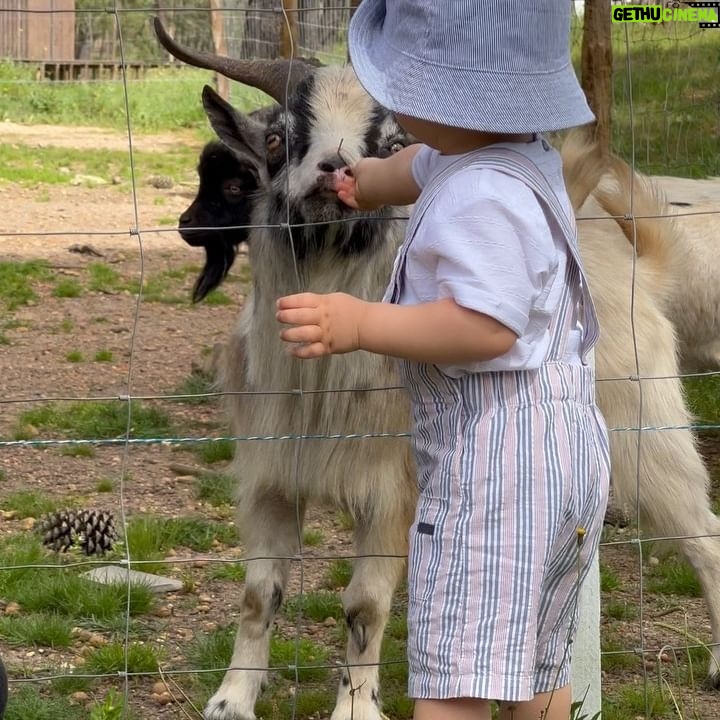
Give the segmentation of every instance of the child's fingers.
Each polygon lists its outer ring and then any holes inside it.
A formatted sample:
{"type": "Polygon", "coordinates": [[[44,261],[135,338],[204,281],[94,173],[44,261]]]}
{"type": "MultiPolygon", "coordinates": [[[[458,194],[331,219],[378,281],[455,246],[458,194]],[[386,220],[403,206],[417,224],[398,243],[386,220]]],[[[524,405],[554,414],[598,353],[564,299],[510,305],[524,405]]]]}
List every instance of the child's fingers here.
{"type": "Polygon", "coordinates": [[[316,325],[302,325],[288,328],[281,331],[280,336],[283,341],[299,343],[312,343],[319,342],[322,338],[322,333],[320,328],[316,325]]]}
{"type": "Polygon", "coordinates": [[[360,209],[357,200],[355,199],[354,188],[351,190],[338,190],[338,196],[339,200],[350,207],[354,209],[360,209]]]}
{"type": "Polygon", "coordinates": [[[294,346],[291,350],[292,355],[301,359],[312,359],[321,357],[330,354],[329,350],[326,345],[320,342],[319,342],[294,346]]]}
{"type": "Polygon", "coordinates": [[[306,292],[282,297],[277,300],[276,305],[277,309],[281,310],[304,307],[317,307],[319,302],[319,296],[314,293],[308,293],[306,292]]]}
{"type": "Polygon", "coordinates": [[[298,326],[309,325],[318,325],[320,318],[320,311],[315,307],[293,307],[276,311],[276,319],[281,323],[298,326]]]}

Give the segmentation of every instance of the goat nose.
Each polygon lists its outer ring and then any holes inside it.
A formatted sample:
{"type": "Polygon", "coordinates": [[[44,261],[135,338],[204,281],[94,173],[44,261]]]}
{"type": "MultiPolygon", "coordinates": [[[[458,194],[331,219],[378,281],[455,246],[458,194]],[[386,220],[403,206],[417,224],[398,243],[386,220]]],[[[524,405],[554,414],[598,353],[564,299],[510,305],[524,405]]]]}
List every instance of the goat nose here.
{"type": "Polygon", "coordinates": [[[318,169],[323,172],[328,173],[333,173],[334,171],[346,166],[346,163],[339,157],[336,157],[327,159],[318,163],[318,169]]]}
{"type": "Polygon", "coordinates": [[[179,226],[183,226],[187,225],[191,221],[191,217],[190,213],[186,211],[186,212],[182,213],[179,218],[179,226]]]}

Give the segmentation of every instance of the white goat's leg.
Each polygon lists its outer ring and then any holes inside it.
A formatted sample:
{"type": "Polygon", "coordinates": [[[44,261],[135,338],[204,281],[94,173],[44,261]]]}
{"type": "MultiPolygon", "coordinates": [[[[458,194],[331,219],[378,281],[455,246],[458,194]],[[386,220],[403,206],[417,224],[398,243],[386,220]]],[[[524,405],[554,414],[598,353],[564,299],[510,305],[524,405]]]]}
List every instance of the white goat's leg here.
{"type": "Polygon", "coordinates": [[[289,560],[285,559],[296,554],[299,547],[298,517],[302,524],[303,511],[279,495],[265,495],[254,499],[244,498],[239,507],[238,518],[248,560],[246,577],[239,615],[237,632],[231,664],[218,691],[210,699],[204,711],[205,720],[254,720],[254,704],[266,680],[273,619],[282,602],[288,578],[289,560]]]}
{"type": "MultiPolygon", "coordinates": [[[[645,432],[641,441],[640,511],[642,528],[646,536],[689,538],[677,541],[677,546],[694,569],[702,588],[710,619],[712,636],[712,656],[709,661],[708,682],[716,687],[720,686],[720,519],[712,512],[707,492],[709,483],[707,471],[689,430],[645,432]]],[[[637,484],[634,471],[637,457],[637,435],[620,432],[613,439],[613,463],[618,472],[613,477],[617,499],[625,509],[634,509],[637,495],[637,484]]],[[[644,420],[645,425],[662,424],[653,418],[644,420]]],[[[653,401],[652,393],[648,393],[649,401],[653,401]]]]}
{"type": "Polygon", "coordinates": [[[347,664],[343,669],[335,708],[330,720],[376,720],[380,719],[379,664],[383,633],[389,616],[393,593],[404,571],[409,521],[404,522],[401,513],[395,517],[386,515],[381,519],[357,521],[355,529],[355,547],[358,557],[355,561],[351,581],[343,594],[343,606],[348,627],[347,664]]]}

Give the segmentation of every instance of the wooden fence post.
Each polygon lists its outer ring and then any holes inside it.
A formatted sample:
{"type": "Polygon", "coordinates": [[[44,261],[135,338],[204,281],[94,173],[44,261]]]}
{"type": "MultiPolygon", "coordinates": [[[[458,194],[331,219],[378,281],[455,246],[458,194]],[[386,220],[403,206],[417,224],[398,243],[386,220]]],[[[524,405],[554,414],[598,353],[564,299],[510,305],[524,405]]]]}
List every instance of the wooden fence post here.
{"type": "Polygon", "coordinates": [[[281,56],[285,58],[290,58],[299,55],[299,31],[298,4],[298,0],[283,0],[283,7],[286,14],[282,24],[281,47],[281,56]]]}
{"type": "Polygon", "coordinates": [[[611,145],[612,57],[611,30],[611,0],[585,0],[581,63],[581,83],[591,108],[596,116],[595,131],[595,138],[603,152],[609,154],[611,145]]]}
{"type": "MultiPolygon", "coordinates": [[[[227,55],[227,48],[222,7],[220,0],[209,0],[211,20],[211,29],[213,40],[215,54],[220,55],[227,55]]],[[[215,77],[215,83],[218,94],[226,101],[230,101],[230,82],[228,78],[216,72],[215,77]]]]}

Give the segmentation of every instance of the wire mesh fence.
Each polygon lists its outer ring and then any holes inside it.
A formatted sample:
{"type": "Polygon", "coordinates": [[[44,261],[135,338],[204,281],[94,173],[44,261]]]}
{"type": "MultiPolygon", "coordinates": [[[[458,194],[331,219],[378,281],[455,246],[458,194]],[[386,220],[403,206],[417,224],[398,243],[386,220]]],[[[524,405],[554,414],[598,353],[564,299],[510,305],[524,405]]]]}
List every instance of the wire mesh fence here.
{"type": "MultiPolygon", "coordinates": [[[[260,416],[278,396],[309,409],[318,393],[362,403],[373,392],[401,403],[402,389],[371,381],[362,387],[304,386],[302,371],[295,386],[226,393],[208,386],[206,373],[186,371],[214,342],[225,344],[251,280],[242,257],[232,272],[241,279],[198,308],[186,302],[198,268],[184,259],[185,249],[172,227],[195,193],[193,167],[207,134],[181,136],[190,149],[173,165],[147,164],[148,147],[136,127],[146,128],[142,96],[189,77],[182,100],[197,112],[182,122],[201,128],[200,88],[210,75],[184,70],[147,70],[141,78],[122,72],[124,63],[166,61],[150,31],[149,17],[159,11],[180,43],[210,52],[213,47],[209,8],[195,2],[164,7],[76,4],[75,59],[119,62],[116,79],[48,81],[4,62],[0,76],[5,96],[42,118],[57,117],[69,92],[81,91],[79,107],[122,101],[115,111],[127,119],[121,159],[108,161],[120,182],[91,188],[93,175],[73,157],[53,155],[66,130],[28,142],[0,134],[7,177],[0,188],[10,212],[0,224],[3,317],[0,332],[5,389],[0,404],[0,507],[3,511],[0,559],[0,647],[12,680],[9,719],[43,717],[43,711],[69,717],[199,717],[204,702],[215,691],[230,660],[238,588],[249,566],[274,558],[244,557],[232,529],[233,480],[214,468],[225,468],[233,446],[265,444],[283,453],[290,443],[300,469],[325,445],[371,447],[407,439],[408,428],[328,427],[323,432],[266,430],[260,416]],[[101,559],[86,558],[77,550],[59,557],[43,548],[37,528],[40,517],[67,505],[112,510],[118,533],[114,552],[101,559]],[[171,576],[181,586],[155,599],[127,580],[108,591],[77,576],[101,565],[171,576]],[[257,430],[240,434],[227,428],[219,394],[256,401],[257,430]],[[40,174],[21,175],[29,157],[36,166],[60,164],[52,178],[64,192],[59,202],[40,174]],[[166,174],[174,187],[161,187],[166,174]]],[[[717,488],[705,494],[703,469],[688,458],[687,431],[699,432],[705,465],[717,478],[720,393],[713,363],[668,373],[649,359],[664,352],[665,319],[688,318],[695,298],[715,289],[712,263],[673,270],[686,295],[692,282],[704,283],[680,308],[663,305],[664,282],[656,269],[646,278],[628,253],[626,266],[616,268],[618,283],[631,287],[622,315],[608,316],[618,337],[629,337],[634,364],[629,373],[601,375],[598,386],[623,385],[637,404],[633,421],[612,426],[613,440],[637,466],[636,492],[658,499],[672,491],[678,517],[651,517],[656,536],[707,548],[693,556],[703,587],[681,561],[656,558],[645,520],[636,518],[643,499],[621,509],[630,517],[608,530],[601,548],[605,717],[715,717],[720,700],[701,687],[712,642],[705,603],[719,582],[706,515],[680,522],[688,508],[707,510],[717,488]],[[681,374],[696,417],[656,416],[657,398],[675,393],[681,374]],[[669,438],[668,477],[692,468],[695,481],[673,487],[647,456],[658,437],[669,438]],[[650,294],[654,315],[645,314],[644,298],[650,294]],[[639,482],[650,465],[652,487],[639,482]]],[[[614,28],[613,148],[638,169],[660,175],[698,177],[718,174],[719,138],[718,42],[688,22],[614,28]]],[[[347,514],[309,508],[305,529],[294,527],[301,549],[284,557],[291,565],[285,608],[275,619],[268,663],[270,684],[256,707],[261,717],[318,717],[332,712],[347,634],[336,589],[348,586],[351,562],[358,559],[347,514]]],[[[289,20],[277,1],[223,7],[228,54],[237,57],[274,57],[289,20]]],[[[714,258],[720,237],[717,184],[663,183],[682,234],[699,258],[714,258]]],[[[342,63],[349,4],[299,3],[299,54],[342,63]]],[[[391,612],[381,663],[381,691],[389,717],[410,717],[411,707],[405,696],[405,596],[401,585],[391,612]]],[[[82,153],[103,156],[115,134],[91,136],[82,153]]],[[[260,96],[232,96],[248,109],[263,102],[260,96]]],[[[7,100],[0,100],[4,121],[19,121],[7,100]]],[[[306,509],[292,508],[296,521],[306,509]]]]}

